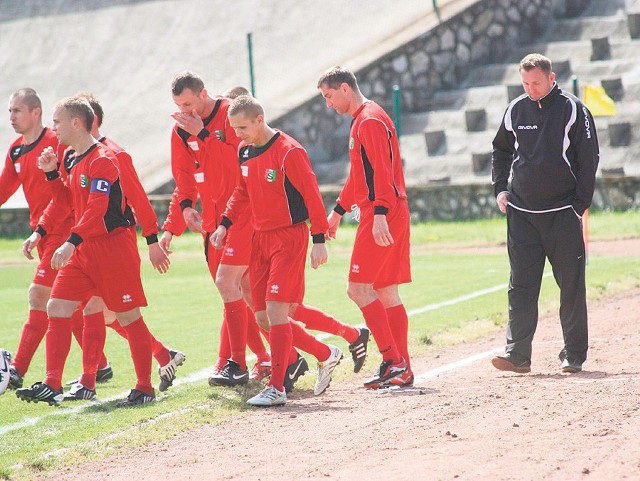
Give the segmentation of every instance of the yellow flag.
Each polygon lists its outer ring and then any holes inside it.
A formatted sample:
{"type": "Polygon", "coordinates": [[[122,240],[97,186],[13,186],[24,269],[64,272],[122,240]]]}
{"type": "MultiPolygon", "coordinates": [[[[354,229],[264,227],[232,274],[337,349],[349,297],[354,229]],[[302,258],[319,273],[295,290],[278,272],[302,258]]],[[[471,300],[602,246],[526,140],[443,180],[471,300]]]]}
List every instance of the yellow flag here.
{"type": "Polygon", "coordinates": [[[615,103],[606,93],[603,87],[601,86],[584,85],[583,92],[583,101],[593,116],[612,116],[617,114],[615,103]]]}

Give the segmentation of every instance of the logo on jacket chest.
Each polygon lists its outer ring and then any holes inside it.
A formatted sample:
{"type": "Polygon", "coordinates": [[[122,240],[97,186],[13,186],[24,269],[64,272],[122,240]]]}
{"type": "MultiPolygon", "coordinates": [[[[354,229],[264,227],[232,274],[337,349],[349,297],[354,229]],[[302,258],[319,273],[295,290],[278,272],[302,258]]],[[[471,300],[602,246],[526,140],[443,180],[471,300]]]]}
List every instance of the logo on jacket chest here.
{"type": "Polygon", "coordinates": [[[355,142],[354,138],[352,137],[350,137],[349,142],[349,148],[350,150],[354,148],[355,142]]]}
{"type": "Polygon", "coordinates": [[[266,181],[269,182],[275,182],[277,178],[277,171],[274,169],[266,169],[265,176],[266,181]]]}
{"type": "Polygon", "coordinates": [[[79,179],[79,183],[81,188],[87,188],[89,185],[89,179],[87,175],[83,174],[81,174],[79,179]]]}
{"type": "Polygon", "coordinates": [[[536,125],[518,125],[517,128],[519,130],[538,130],[538,126],[536,125]]]}

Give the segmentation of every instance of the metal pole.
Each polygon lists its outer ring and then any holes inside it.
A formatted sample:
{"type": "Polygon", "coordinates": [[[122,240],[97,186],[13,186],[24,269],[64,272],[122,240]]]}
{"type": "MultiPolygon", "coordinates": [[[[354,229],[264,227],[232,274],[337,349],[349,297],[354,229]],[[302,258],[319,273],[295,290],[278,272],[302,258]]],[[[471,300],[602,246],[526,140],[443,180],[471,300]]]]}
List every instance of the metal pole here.
{"type": "Polygon", "coordinates": [[[572,75],[573,94],[577,97],[579,97],[579,93],[578,80],[576,75],[572,75]]]}
{"type": "Polygon", "coordinates": [[[398,139],[400,139],[401,133],[401,104],[400,87],[397,85],[393,85],[393,103],[394,123],[397,133],[398,139]]]}
{"type": "Polygon", "coordinates": [[[438,8],[437,5],[437,0],[432,0],[433,8],[436,12],[438,8]]]}
{"type": "Polygon", "coordinates": [[[255,86],[254,75],[253,60],[252,37],[252,33],[247,33],[248,58],[249,62],[250,86],[251,90],[251,94],[255,97],[255,86]]]}

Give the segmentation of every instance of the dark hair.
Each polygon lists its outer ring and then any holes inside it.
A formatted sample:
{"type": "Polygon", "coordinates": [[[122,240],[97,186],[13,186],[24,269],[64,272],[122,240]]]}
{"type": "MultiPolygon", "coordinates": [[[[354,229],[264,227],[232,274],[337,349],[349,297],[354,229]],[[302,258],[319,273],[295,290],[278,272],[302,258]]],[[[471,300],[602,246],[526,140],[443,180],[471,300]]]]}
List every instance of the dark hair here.
{"type": "Polygon", "coordinates": [[[538,53],[534,53],[526,56],[521,60],[519,66],[519,70],[522,71],[523,70],[527,72],[536,68],[540,68],[544,72],[549,75],[552,71],[552,63],[550,59],[543,55],[538,53]]]}
{"type": "Polygon", "coordinates": [[[190,71],[185,71],[176,75],[173,79],[171,89],[173,95],[177,96],[182,94],[185,89],[188,89],[198,95],[204,88],[204,83],[200,76],[190,71]]]}
{"type": "Polygon", "coordinates": [[[35,90],[31,88],[22,88],[13,93],[11,96],[12,99],[17,97],[21,98],[21,101],[28,107],[29,111],[33,111],[33,109],[38,108],[42,109],[42,105],[41,100],[35,90]]]}
{"type": "Polygon", "coordinates": [[[88,101],[84,98],[75,96],[77,97],[69,97],[61,100],[56,104],[56,108],[64,108],[69,114],[71,118],[78,118],[83,121],[85,129],[89,132],[91,132],[94,117],[94,113],[92,108],[88,101]]]}
{"type": "Polygon", "coordinates": [[[104,112],[98,100],[92,93],[88,92],[80,92],[75,95],[76,97],[85,99],[91,106],[94,113],[98,120],[98,126],[100,127],[102,124],[104,116],[104,112]]]}
{"type": "Polygon", "coordinates": [[[317,88],[319,88],[323,85],[336,90],[342,83],[345,83],[354,90],[358,89],[357,81],[355,75],[351,71],[338,66],[334,66],[321,75],[317,84],[317,88]]]}
{"type": "Polygon", "coordinates": [[[250,117],[256,117],[259,115],[264,115],[264,109],[258,100],[249,95],[241,95],[232,101],[227,112],[229,116],[237,115],[241,113],[250,117]]]}

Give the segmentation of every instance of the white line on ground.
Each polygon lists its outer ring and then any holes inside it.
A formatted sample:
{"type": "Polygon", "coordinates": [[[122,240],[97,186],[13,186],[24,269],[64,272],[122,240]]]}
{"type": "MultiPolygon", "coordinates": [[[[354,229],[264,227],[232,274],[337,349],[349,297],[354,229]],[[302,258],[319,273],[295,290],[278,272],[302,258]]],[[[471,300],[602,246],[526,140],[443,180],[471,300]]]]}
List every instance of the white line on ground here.
{"type": "MultiPolygon", "coordinates": [[[[35,425],[40,421],[50,416],[59,415],[77,414],[93,404],[93,402],[60,410],[55,410],[39,417],[27,418],[16,423],[0,427],[0,436],[19,429],[35,425]]],[[[430,311],[460,303],[488,294],[498,291],[507,287],[506,285],[500,285],[480,290],[460,297],[408,311],[410,317],[414,315],[430,311]]],[[[446,365],[416,376],[416,382],[420,382],[448,371],[462,367],[494,354],[499,350],[494,350],[472,356],[446,365]]],[[[186,376],[177,378],[172,385],[176,386],[197,382],[207,378],[212,368],[205,368],[186,376]]],[[[123,399],[128,393],[121,394],[107,398],[102,398],[100,402],[109,402],[118,399],[123,399]]],[[[324,333],[316,337],[320,340],[323,340],[334,336],[330,334],[324,333]]],[[[255,359],[255,355],[247,356],[247,361],[251,361],[255,359]]],[[[363,327],[363,324],[356,327],[363,327]]]]}

